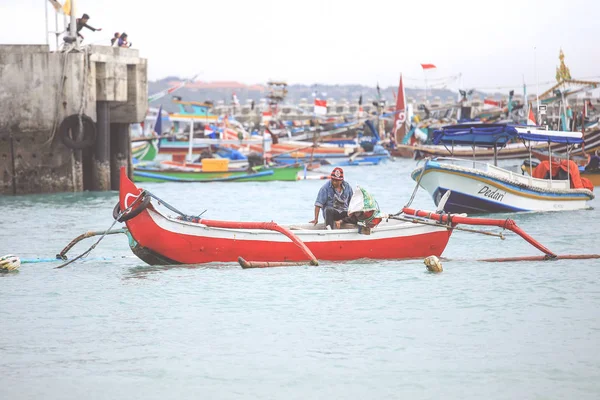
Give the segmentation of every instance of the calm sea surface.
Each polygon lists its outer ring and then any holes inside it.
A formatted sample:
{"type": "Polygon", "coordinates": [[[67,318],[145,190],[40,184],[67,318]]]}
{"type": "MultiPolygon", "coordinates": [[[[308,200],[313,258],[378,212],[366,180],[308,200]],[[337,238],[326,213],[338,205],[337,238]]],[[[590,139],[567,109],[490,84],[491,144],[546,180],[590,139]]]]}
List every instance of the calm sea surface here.
{"type": "MultiPolygon", "coordinates": [[[[599,399],[600,391],[600,260],[482,264],[476,259],[541,254],[512,233],[504,239],[456,231],[447,246],[443,274],[428,274],[421,260],[405,261],[326,263],[321,266],[244,270],[238,266],[150,267],[132,255],[124,235],[107,236],[87,258],[55,271],[56,262],[23,264],[19,273],[0,274],[0,399],[317,399],[365,399],[388,398],[417,399],[599,399]]],[[[1,197],[0,255],[14,253],[23,259],[52,258],[75,237],[89,230],[103,231],[110,226],[117,192],[1,197]]],[[[145,188],[190,215],[208,210],[204,217],[213,219],[274,220],[281,223],[306,222],[312,219],[314,199],[323,180],[284,183],[145,184],[145,188]]],[[[526,231],[558,254],[600,253],[600,200],[594,199],[591,210],[509,215],[526,231]]],[[[358,183],[374,194],[384,212],[397,212],[408,200],[415,184],[408,176],[416,162],[399,160],[379,166],[345,168],[345,176],[354,187],[358,183]]],[[[427,193],[420,189],[412,206],[427,209],[436,208],[427,193]]],[[[87,238],[68,253],[73,258],[96,242],[87,238]]]]}

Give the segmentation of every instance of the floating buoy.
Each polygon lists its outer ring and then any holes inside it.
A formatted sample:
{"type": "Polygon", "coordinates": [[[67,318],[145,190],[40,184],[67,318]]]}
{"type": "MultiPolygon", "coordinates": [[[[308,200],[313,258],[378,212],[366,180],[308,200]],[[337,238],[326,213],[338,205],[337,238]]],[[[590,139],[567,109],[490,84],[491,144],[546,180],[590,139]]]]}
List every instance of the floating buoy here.
{"type": "Polygon", "coordinates": [[[424,263],[429,271],[431,272],[438,273],[443,271],[443,269],[441,261],[436,256],[432,255],[424,259],[424,263]]]}
{"type": "Polygon", "coordinates": [[[0,271],[15,271],[19,269],[21,264],[21,260],[17,256],[10,254],[0,257],[0,271]]]}

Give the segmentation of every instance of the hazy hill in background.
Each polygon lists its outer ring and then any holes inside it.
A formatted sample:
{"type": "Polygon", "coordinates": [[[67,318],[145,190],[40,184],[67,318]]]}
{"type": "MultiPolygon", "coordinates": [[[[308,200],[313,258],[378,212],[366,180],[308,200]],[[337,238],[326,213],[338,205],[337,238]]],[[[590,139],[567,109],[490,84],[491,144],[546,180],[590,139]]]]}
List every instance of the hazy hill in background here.
{"type": "MultiPolygon", "coordinates": [[[[267,94],[267,85],[249,85],[233,81],[207,82],[194,81],[187,84],[173,94],[189,101],[212,101],[216,104],[221,101],[227,104],[232,104],[232,95],[235,93],[241,105],[252,99],[257,103],[267,94]]],[[[297,104],[303,99],[312,103],[312,94],[316,91],[321,98],[332,98],[339,102],[346,100],[351,103],[358,104],[359,97],[363,95],[363,105],[370,99],[376,99],[377,95],[376,87],[372,87],[360,85],[337,85],[315,84],[313,85],[289,85],[286,103],[297,104]]],[[[160,80],[148,82],[149,93],[152,94],[168,88],[181,81],[179,77],[167,77],[160,80]]],[[[446,89],[428,89],[428,98],[432,99],[438,95],[444,103],[448,99],[458,99],[458,92],[446,89]]],[[[167,96],[151,104],[154,108],[162,104],[163,108],[169,112],[177,111],[177,106],[172,103],[171,96],[167,96]]],[[[395,103],[394,97],[397,92],[397,87],[380,87],[381,96],[389,103],[395,103]]],[[[424,89],[405,87],[407,98],[421,99],[424,94],[424,89]]],[[[500,94],[491,95],[480,92],[476,92],[481,98],[490,97],[499,98],[500,94]]]]}

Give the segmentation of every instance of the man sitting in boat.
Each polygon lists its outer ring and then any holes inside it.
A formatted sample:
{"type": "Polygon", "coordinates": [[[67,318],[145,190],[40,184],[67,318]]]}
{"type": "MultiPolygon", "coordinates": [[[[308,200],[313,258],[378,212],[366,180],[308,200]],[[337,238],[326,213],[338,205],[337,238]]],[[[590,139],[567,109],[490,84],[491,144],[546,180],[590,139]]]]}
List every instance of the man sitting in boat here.
{"type": "Polygon", "coordinates": [[[323,185],[319,191],[315,202],[314,219],[309,223],[318,224],[320,210],[323,209],[323,216],[325,220],[326,229],[339,229],[342,221],[347,222],[351,222],[348,216],[348,209],[350,200],[353,194],[352,188],[344,179],[343,169],[337,166],[332,172],[329,181],[323,185]]]}

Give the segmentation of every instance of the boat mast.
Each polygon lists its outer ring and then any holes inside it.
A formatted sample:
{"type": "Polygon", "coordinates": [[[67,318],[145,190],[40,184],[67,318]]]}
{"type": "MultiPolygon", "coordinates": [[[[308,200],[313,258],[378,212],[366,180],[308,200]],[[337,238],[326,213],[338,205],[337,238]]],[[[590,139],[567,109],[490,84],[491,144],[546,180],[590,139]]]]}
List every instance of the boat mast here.
{"type": "Polygon", "coordinates": [[[539,100],[539,84],[537,66],[537,55],[536,48],[534,45],[534,65],[536,84],[536,116],[539,124],[540,116],[539,105],[540,107],[539,100]]]}
{"type": "Polygon", "coordinates": [[[192,118],[190,121],[190,131],[188,149],[188,154],[187,161],[191,163],[193,155],[192,156],[193,150],[193,140],[194,126],[194,122],[192,118]]]}
{"type": "MultiPolygon", "coordinates": [[[[550,143],[551,144],[550,140],[549,139],[548,144],[549,164],[550,172],[550,182],[552,186],[552,155],[550,143]]],[[[531,153],[531,148],[530,151],[531,153]]]]}

